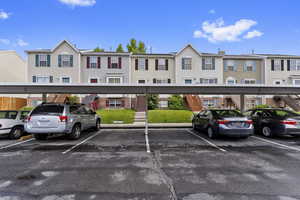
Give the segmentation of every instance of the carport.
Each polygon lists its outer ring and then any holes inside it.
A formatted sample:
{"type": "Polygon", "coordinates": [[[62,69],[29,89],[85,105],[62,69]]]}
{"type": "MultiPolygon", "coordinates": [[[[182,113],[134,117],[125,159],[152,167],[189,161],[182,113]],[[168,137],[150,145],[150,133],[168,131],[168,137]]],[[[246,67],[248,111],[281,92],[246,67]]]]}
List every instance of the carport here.
{"type": "MultiPolygon", "coordinates": [[[[216,95],[240,95],[240,107],[241,111],[244,111],[245,105],[245,95],[296,95],[300,94],[300,86],[285,86],[251,85],[165,85],[167,84],[159,85],[147,85],[125,84],[97,84],[93,85],[89,84],[70,84],[66,85],[60,84],[12,84],[2,83],[0,86],[0,94],[43,94],[43,98],[46,99],[47,94],[134,94],[138,95],[159,94],[173,94],[216,95]]],[[[150,152],[148,141],[147,104],[146,107],[146,114],[145,133],[147,152],[150,152]]]]}

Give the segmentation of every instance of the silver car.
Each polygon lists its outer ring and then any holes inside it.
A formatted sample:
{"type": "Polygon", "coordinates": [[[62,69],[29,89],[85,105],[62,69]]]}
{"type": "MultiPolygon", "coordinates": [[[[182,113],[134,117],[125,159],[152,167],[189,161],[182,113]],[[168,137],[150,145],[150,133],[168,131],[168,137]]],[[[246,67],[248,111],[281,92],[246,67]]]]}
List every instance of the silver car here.
{"type": "Polygon", "coordinates": [[[47,139],[48,135],[59,134],[63,134],[67,135],[71,139],[78,139],[80,136],[82,131],[93,128],[93,129],[98,130],[100,129],[101,119],[96,113],[89,108],[84,105],[76,104],[67,104],[47,103],[43,103],[32,110],[27,119],[25,125],[25,131],[33,135],[36,139],[41,140],[47,139]]]}
{"type": "Polygon", "coordinates": [[[10,139],[19,139],[24,133],[24,121],[30,111],[23,111],[11,110],[7,110],[5,111],[0,111],[0,135],[8,135],[10,139]]]}

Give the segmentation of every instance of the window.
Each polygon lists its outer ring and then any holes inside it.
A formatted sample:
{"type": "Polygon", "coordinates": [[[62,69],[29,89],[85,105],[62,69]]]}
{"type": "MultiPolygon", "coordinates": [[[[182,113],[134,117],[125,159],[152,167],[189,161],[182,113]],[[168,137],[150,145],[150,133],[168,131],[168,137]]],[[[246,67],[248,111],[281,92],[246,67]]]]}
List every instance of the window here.
{"type": "Polygon", "coordinates": [[[97,56],[90,56],[90,68],[97,68],[98,60],[97,56]]]}
{"type": "Polygon", "coordinates": [[[138,84],[145,84],[147,82],[144,80],[138,80],[138,84]]]}
{"type": "Polygon", "coordinates": [[[191,70],[192,68],[192,58],[182,58],[182,69],[185,70],[191,70]]]}
{"type": "Polygon", "coordinates": [[[73,56],[71,55],[59,55],[59,66],[62,67],[72,67],[73,65],[73,56]]]}
{"type": "Polygon", "coordinates": [[[168,101],[164,100],[160,101],[159,102],[159,107],[162,108],[168,108],[168,101]]]}
{"type": "Polygon", "coordinates": [[[291,60],[290,61],[290,70],[293,71],[300,71],[300,60],[297,60],[293,59],[291,60]]]}
{"type": "Polygon", "coordinates": [[[90,78],[90,83],[98,83],[98,78],[90,78]]]}
{"type": "Polygon", "coordinates": [[[122,107],[122,100],[120,99],[110,99],[109,98],[108,103],[109,108],[117,108],[122,107]]]}
{"type": "Polygon", "coordinates": [[[48,76],[36,76],[36,83],[50,83],[50,77],[48,76]]]}
{"type": "Polygon", "coordinates": [[[156,68],[158,69],[156,70],[168,70],[168,68],[166,64],[168,61],[164,59],[158,59],[156,68]]]}
{"type": "Polygon", "coordinates": [[[293,85],[300,85],[300,79],[294,79],[293,81],[293,85]]]}
{"type": "Polygon", "coordinates": [[[232,78],[234,77],[230,77],[226,79],[226,84],[231,85],[233,85],[237,83],[236,79],[232,78]]]}
{"type": "Polygon", "coordinates": [[[215,68],[213,64],[213,58],[204,58],[204,62],[202,63],[205,65],[202,66],[202,70],[215,70],[215,68]]]}
{"type": "Polygon", "coordinates": [[[247,65],[246,68],[247,73],[248,72],[252,72],[253,70],[253,66],[247,65]]]}
{"type": "Polygon", "coordinates": [[[114,56],[115,57],[111,57],[111,68],[116,69],[120,68],[119,67],[118,61],[118,57],[114,56]]]}
{"type": "Polygon", "coordinates": [[[39,66],[44,67],[48,66],[47,63],[48,65],[47,60],[47,55],[45,54],[40,54],[39,57],[39,66]]]}
{"type": "Polygon", "coordinates": [[[61,80],[62,83],[71,83],[70,77],[62,77],[61,80]]]}
{"type": "Polygon", "coordinates": [[[16,119],[18,113],[16,112],[18,111],[0,111],[0,119],[16,119]]]}
{"type": "Polygon", "coordinates": [[[226,60],[224,61],[225,65],[225,71],[236,71],[235,66],[235,61],[233,60],[226,60]]]}
{"type": "Polygon", "coordinates": [[[184,82],[185,80],[185,84],[192,84],[192,79],[185,79],[184,82]]]}
{"type": "Polygon", "coordinates": [[[107,77],[107,83],[114,84],[118,84],[122,83],[122,81],[121,77],[107,77]]]}
{"type": "Polygon", "coordinates": [[[204,99],[203,102],[203,106],[207,108],[210,107],[216,107],[217,105],[217,100],[215,99],[204,99]]]}
{"type": "Polygon", "coordinates": [[[139,59],[138,60],[138,70],[140,70],[145,71],[146,69],[146,59],[141,58],[139,59]]]}
{"type": "Polygon", "coordinates": [[[281,60],[277,60],[279,59],[275,60],[274,61],[274,71],[281,71],[281,60]]]}
{"type": "Polygon", "coordinates": [[[20,120],[24,120],[28,115],[30,112],[28,111],[22,111],[20,116],[20,120]]]}
{"type": "Polygon", "coordinates": [[[245,79],[244,82],[244,84],[256,84],[256,80],[254,79],[245,79]]]}
{"type": "Polygon", "coordinates": [[[234,71],[234,66],[227,66],[227,70],[230,71],[234,71]]]}
{"type": "Polygon", "coordinates": [[[200,84],[217,84],[217,79],[215,78],[200,78],[200,84]]]}

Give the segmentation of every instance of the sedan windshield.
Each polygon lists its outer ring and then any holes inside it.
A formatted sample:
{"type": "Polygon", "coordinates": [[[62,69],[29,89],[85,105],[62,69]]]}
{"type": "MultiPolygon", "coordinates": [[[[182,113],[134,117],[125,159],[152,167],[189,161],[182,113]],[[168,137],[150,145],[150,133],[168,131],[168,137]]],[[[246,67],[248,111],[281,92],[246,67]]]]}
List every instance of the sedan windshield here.
{"type": "Polygon", "coordinates": [[[211,112],[215,113],[218,117],[224,118],[229,117],[244,117],[239,111],[233,110],[215,110],[211,112]]]}
{"type": "Polygon", "coordinates": [[[0,111],[0,119],[16,119],[17,115],[17,111],[0,111]]]}

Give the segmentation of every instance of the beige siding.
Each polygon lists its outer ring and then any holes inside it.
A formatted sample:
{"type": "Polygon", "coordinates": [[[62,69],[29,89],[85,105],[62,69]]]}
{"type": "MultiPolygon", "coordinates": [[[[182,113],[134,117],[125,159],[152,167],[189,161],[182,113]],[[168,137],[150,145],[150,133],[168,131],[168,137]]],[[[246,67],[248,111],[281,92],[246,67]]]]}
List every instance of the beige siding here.
{"type": "Polygon", "coordinates": [[[26,82],[26,62],[14,51],[0,51],[0,82],[16,82],[21,83],[26,82]]]}

